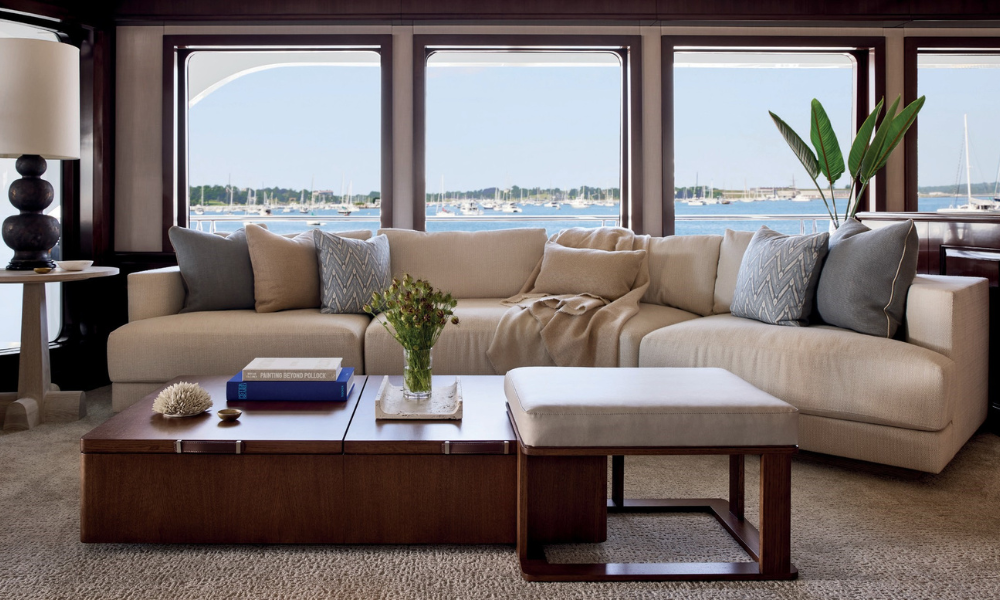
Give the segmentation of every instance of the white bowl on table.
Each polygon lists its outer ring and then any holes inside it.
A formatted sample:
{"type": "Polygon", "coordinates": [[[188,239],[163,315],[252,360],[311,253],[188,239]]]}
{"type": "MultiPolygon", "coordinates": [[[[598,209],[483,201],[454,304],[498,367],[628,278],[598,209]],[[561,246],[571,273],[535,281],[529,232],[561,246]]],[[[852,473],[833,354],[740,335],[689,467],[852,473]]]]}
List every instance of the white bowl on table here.
{"type": "Polygon", "coordinates": [[[70,260],[68,261],[56,261],[57,266],[64,271],[83,271],[93,264],[93,260],[70,260]]]}

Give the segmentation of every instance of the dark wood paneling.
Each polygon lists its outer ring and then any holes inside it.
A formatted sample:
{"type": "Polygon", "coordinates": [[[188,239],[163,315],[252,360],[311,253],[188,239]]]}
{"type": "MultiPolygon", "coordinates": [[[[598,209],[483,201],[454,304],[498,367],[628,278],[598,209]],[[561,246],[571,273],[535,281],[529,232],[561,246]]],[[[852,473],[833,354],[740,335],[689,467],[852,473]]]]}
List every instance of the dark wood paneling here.
{"type": "Polygon", "coordinates": [[[661,227],[663,236],[675,235],[675,172],[674,139],[675,135],[673,98],[674,94],[674,44],[666,37],[661,37],[661,141],[662,163],[662,219],[661,227]]]}
{"type": "Polygon", "coordinates": [[[317,0],[121,0],[113,12],[119,20],[186,20],[217,21],[222,20],[389,19],[425,20],[441,19],[458,20],[474,19],[483,20],[511,19],[612,21],[657,19],[718,21],[743,19],[784,21],[835,20],[990,19],[1000,18],[1000,10],[995,3],[971,0],[938,1],[934,0],[905,0],[892,2],[873,0],[844,0],[840,2],[803,2],[799,0],[766,0],[754,2],[739,0],[705,0],[698,2],[684,2],[677,0],[513,0],[502,2],[483,2],[479,0],[365,0],[347,3],[317,0]]]}
{"type": "Polygon", "coordinates": [[[529,537],[534,541],[544,543],[594,543],[605,542],[607,535],[607,456],[561,457],[529,457],[528,487],[530,500],[528,506],[529,537]]]}
{"type": "Polygon", "coordinates": [[[81,541],[104,543],[342,543],[344,519],[328,517],[342,513],[344,508],[343,455],[264,456],[151,454],[81,454],[81,541]]]}
{"type": "Polygon", "coordinates": [[[348,494],[345,504],[338,511],[338,517],[346,523],[345,543],[441,543],[510,544],[515,542],[516,492],[516,457],[512,455],[347,455],[344,462],[348,494]]]}

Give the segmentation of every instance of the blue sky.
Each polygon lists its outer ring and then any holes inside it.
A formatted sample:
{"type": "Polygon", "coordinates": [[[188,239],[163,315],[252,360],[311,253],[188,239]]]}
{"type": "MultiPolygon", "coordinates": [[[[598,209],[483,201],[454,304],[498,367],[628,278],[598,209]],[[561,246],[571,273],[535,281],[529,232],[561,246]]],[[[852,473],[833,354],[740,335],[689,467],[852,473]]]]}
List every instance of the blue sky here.
{"type": "MultiPolygon", "coordinates": [[[[434,67],[427,72],[427,192],[438,192],[442,174],[449,191],[508,185],[573,187],[584,184],[608,187],[617,185],[619,174],[619,69],[604,67],[434,67]]],[[[315,176],[315,189],[341,190],[341,182],[352,182],[355,194],[379,188],[379,73],[377,68],[313,66],[272,69],[253,73],[226,84],[193,107],[190,114],[191,184],[223,184],[231,174],[234,185],[307,188],[315,176]]],[[[766,111],[773,110],[808,140],[810,99],[819,97],[830,115],[845,153],[849,145],[851,77],[850,69],[679,68],[675,70],[676,185],[694,185],[696,173],[700,184],[740,190],[744,185],[788,185],[794,175],[799,188],[812,184],[777,132],[766,111]]],[[[998,69],[921,69],[920,91],[930,96],[921,116],[920,183],[925,186],[954,184],[962,140],[961,114],[969,112],[974,181],[993,181],[1000,153],[999,116],[995,108],[1000,89],[998,69]]]]}
{"type": "Polygon", "coordinates": [[[378,68],[309,66],[276,68],[252,73],[224,85],[190,109],[190,180],[192,185],[225,184],[230,174],[234,185],[241,187],[281,187],[306,190],[315,176],[315,189],[332,189],[339,195],[342,181],[353,182],[354,193],[364,193],[380,187],[380,76],[378,68]]]}
{"type": "Polygon", "coordinates": [[[994,182],[1000,160],[1000,68],[950,69],[919,69],[918,93],[928,97],[919,117],[918,156],[918,169],[920,185],[954,185],[957,180],[964,185],[966,178],[962,148],[964,144],[963,115],[968,114],[969,139],[972,175],[972,182],[994,182]]]}

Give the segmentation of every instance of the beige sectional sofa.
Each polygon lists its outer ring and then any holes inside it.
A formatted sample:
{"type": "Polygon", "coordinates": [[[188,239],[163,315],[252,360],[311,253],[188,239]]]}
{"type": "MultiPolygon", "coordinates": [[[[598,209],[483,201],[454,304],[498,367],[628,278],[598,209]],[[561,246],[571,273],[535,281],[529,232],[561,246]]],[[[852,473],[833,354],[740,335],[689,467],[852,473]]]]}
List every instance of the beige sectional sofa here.
{"type": "MultiPolygon", "coordinates": [[[[680,236],[652,239],[649,248],[650,282],[638,314],[628,321],[617,341],[620,366],[723,367],[801,410],[799,443],[802,449],[931,472],[940,472],[986,418],[988,289],[985,279],[919,275],[909,290],[903,340],[882,339],[828,326],[797,328],[771,325],[728,315],[740,261],[752,234],[727,232],[725,236],[680,236]]],[[[340,356],[361,374],[401,374],[402,350],[381,325],[365,315],[330,315],[313,308],[262,314],[247,310],[179,314],[186,290],[177,267],[130,274],[129,279],[129,323],[111,334],[108,349],[115,410],[121,410],[177,375],[234,374],[257,356],[340,356]]],[[[500,301],[517,293],[542,256],[547,234],[541,228],[496,231],[424,233],[405,230],[382,230],[389,238],[393,277],[408,272],[454,294],[461,326],[447,326],[434,350],[434,372],[440,374],[493,374],[486,352],[506,307],[500,301]]]]}

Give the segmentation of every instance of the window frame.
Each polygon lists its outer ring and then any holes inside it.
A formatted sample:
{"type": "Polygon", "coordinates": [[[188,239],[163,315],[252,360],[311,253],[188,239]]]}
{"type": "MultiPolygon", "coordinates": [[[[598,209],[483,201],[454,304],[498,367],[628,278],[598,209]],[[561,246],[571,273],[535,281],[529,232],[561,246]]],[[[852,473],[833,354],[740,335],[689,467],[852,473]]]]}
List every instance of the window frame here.
{"type": "Polygon", "coordinates": [[[392,109],[392,36],[387,34],[307,35],[221,35],[163,35],[163,54],[162,175],[163,187],[162,210],[162,247],[164,252],[173,252],[167,233],[172,225],[188,227],[188,106],[186,100],[188,96],[187,65],[189,57],[196,52],[255,51],[262,52],[316,50],[360,50],[376,52],[380,55],[380,110],[381,120],[380,143],[381,149],[380,184],[381,190],[380,227],[391,227],[393,214],[392,109]]]}
{"type": "MultiPolygon", "coordinates": [[[[869,79],[874,71],[874,96],[876,100],[885,96],[885,37],[879,36],[706,36],[692,35],[670,36],[661,36],[661,110],[663,187],[662,192],[662,236],[675,235],[674,189],[675,185],[674,158],[674,86],[673,77],[675,53],[710,51],[765,53],[831,53],[830,48],[855,48],[847,51],[856,61],[853,90],[855,111],[853,129],[855,134],[870,112],[869,98],[871,89],[869,79]]],[[[875,183],[875,211],[886,211],[886,183],[883,169],[876,174],[875,183]]],[[[870,193],[865,190],[861,207],[870,206],[870,193]]]]}
{"type": "MultiPolygon", "coordinates": [[[[1000,55],[1000,37],[933,37],[916,36],[904,38],[904,106],[918,98],[918,56],[921,50],[928,50],[935,54],[961,54],[976,53],[1000,55]]],[[[918,152],[919,114],[903,141],[905,168],[904,197],[904,212],[919,212],[918,182],[918,152]]]]}
{"type": "Polygon", "coordinates": [[[622,87],[620,167],[620,220],[621,226],[643,234],[642,96],[641,35],[557,35],[515,34],[507,35],[440,34],[413,35],[413,230],[426,231],[426,78],[428,57],[441,50],[473,52],[495,50],[516,52],[545,51],[606,51],[618,54],[622,62],[622,87]]]}

